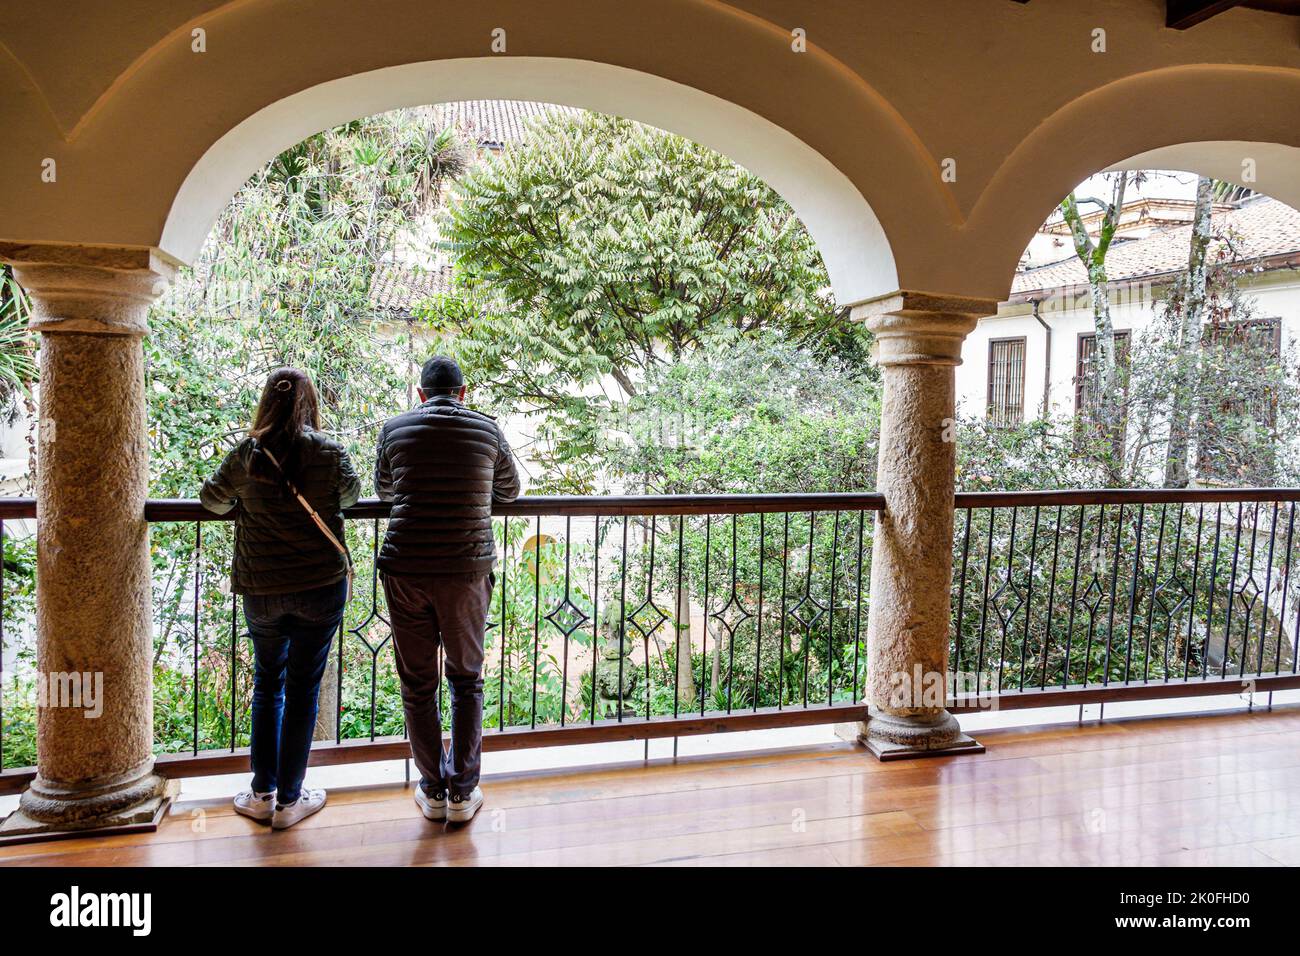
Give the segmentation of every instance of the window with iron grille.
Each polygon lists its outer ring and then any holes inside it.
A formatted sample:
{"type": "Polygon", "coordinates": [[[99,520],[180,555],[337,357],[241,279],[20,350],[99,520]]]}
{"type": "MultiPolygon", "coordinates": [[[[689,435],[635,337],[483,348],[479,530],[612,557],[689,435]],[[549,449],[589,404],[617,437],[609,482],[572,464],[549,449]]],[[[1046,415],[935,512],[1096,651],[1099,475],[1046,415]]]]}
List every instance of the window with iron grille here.
{"type": "MultiPolygon", "coordinates": [[[[1075,380],[1075,415],[1077,447],[1082,449],[1086,436],[1100,425],[1093,419],[1093,357],[1095,353],[1096,333],[1082,333],[1078,336],[1075,380]]],[[[1114,334],[1116,365],[1116,375],[1121,393],[1121,416],[1117,438],[1120,448],[1124,447],[1127,438],[1128,374],[1130,355],[1130,331],[1117,329],[1114,334]]]]}
{"type": "MultiPolygon", "coordinates": [[[[1078,338],[1075,383],[1075,409],[1076,417],[1085,417],[1092,404],[1092,364],[1096,343],[1095,333],[1081,333],[1078,338]]],[[[1126,373],[1129,362],[1129,353],[1130,331],[1117,329],[1114,333],[1117,372],[1126,373]]],[[[1127,374],[1121,374],[1120,379],[1125,393],[1127,393],[1127,374]]]]}
{"type": "Polygon", "coordinates": [[[1221,323],[1211,323],[1204,331],[1204,339],[1211,343],[1228,341],[1248,347],[1261,349],[1266,353],[1271,353],[1273,357],[1281,357],[1281,318],[1273,317],[1233,321],[1221,323]]]}
{"type": "Polygon", "coordinates": [[[1234,383],[1230,391],[1203,397],[1196,437],[1196,463],[1200,478],[1242,484],[1272,484],[1275,465],[1271,436],[1276,426],[1278,398],[1274,386],[1274,374],[1281,359],[1281,319],[1263,318],[1209,324],[1203,331],[1202,344],[1210,374],[1225,376],[1234,383]]]}
{"type": "Polygon", "coordinates": [[[987,416],[992,424],[998,427],[1010,427],[1022,423],[1024,413],[1026,337],[1017,337],[989,340],[988,365],[987,416]]]}

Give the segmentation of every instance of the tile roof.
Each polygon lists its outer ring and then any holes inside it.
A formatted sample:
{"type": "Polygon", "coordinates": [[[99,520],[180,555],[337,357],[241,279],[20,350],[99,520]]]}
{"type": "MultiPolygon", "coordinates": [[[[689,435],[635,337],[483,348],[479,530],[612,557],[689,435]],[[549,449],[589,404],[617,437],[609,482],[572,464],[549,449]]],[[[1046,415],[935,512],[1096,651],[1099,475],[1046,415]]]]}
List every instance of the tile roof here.
{"type": "MultiPolygon", "coordinates": [[[[575,108],[531,101],[478,100],[446,103],[413,108],[412,112],[432,117],[437,126],[453,125],[473,136],[480,147],[497,148],[522,141],[527,133],[527,123],[534,117],[546,115],[577,116],[584,111],[575,108]]],[[[454,268],[440,251],[434,250],[423,262],[391,258],[380,263],[372,280],[369,301],[377,316],[385,318],[407,318],[415,304],[433,295],[448,292],[454,268]]],[[[223,247],[217,247],[216,256],[203,255],[193,263],[194,282],[185,284],[184,291],[191,296],[209,294],[208,308],[222,314],[234,315],[247,305],[238,289],[229,299],[220,297],[220,290],[206,290],[214,273],[218,273],[223,247]]]]}
{"type": "Polygon", "coordinates": [[[522,141],[526,133],[527,121],[533,117],[543,115],[578,116],[584,111],[571,107],[528,101],[506,100],[476,100],[439,104],[427,108],[442,126],[452,125],[467,131],[475,136],[479,145],[497,148],[522,141]]]}
{"type": "Polygon", "coordinates": [[[413,307],[422,300],[449,291],[454,267],[450,261],[433,262],[426,266],[402,261],[386,260],[379,265],[372,281],[369,300],[376,313],[386,318],[405,318],[412,314],[413,307]]]}
{"type": "MultiPolygon", "coordinates": [[[[454,126],[473,137],[480,147],[498,148],[520,142],[526,137],[528,121],[537,116],[576,116],[584,112],[575,108],[538,102],[506,100],[475,100],[439,104],[418,109],[431,116],[438,126],[454,126]]],[[[416,304],[429,296],[449,291],[454,267],[439,250],[431,250],[432,259],[423,264],[400,259],[391,259],[381,263],[372,282],[370,301],[377,314],[389,318],[407,318],[416,304]]]]}
{"type": "MultiPolygon", "coordinates": [[[[1234,260],[1241,262],[1300,252],[1300,212],[1274,199],[1262,197],[1246,202],[1222,216],[1216,216],[1216,229],[1232,235],[1235,246],[1234,260]]],[[[1108,278],[1115,281],[1149,278],[1169,274],[1186,268],[1191,232],[1189,225],[1165,230],[1143,238],[1117,242],[1109,250],[1106,261],[1108,278]]],[[[1013,295],[1087,285],[1086,272],[1077,257],[1072,255],[1057,262],[1022,270],[1016,275],[1012,290],[1013,295]]]]}

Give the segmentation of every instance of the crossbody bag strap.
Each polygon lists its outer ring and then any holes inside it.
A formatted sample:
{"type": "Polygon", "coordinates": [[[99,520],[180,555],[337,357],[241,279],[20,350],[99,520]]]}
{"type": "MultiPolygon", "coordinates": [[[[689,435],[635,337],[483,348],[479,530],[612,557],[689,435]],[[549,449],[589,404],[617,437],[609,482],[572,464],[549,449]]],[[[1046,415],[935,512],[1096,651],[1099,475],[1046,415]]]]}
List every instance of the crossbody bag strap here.
{"type": "Polygon", "coordinates": [[[264,453],[281,474],[288,488],[308,514],[316,525],[334,546],[344,557],[348,569],[349,577],[352,573],[353,561],[350,552],[346,547],[336,536],[311,505],[288,478],[279,462],[269,449],[259,445],[259,449],[264,453]]]}

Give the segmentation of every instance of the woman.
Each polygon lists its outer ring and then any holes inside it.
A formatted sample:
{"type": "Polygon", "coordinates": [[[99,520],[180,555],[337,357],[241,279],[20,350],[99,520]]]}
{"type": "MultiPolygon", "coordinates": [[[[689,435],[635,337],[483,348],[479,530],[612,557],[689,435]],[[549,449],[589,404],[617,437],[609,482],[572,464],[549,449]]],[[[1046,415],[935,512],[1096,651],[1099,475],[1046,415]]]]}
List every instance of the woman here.
{"type": "Polygon", "coordinates": [[[216,473],[204,483],[200,499],[206,508],[221,515],[236,508],[232,589],[241,596],[255,655],[251,748],[252,787],[234,797],[237,812],[281,830],[318,811],[326,803],[324,790],[302,788],[317,715],[319,687],[333,639],[340,625],[349,588],[350,564],[343,542],[342,510],[357,501],[361,483],[345,450],[320,432],[317,394],[307,374],[287,367],[269,375],[248,436],[228,454],[216,473]]]}

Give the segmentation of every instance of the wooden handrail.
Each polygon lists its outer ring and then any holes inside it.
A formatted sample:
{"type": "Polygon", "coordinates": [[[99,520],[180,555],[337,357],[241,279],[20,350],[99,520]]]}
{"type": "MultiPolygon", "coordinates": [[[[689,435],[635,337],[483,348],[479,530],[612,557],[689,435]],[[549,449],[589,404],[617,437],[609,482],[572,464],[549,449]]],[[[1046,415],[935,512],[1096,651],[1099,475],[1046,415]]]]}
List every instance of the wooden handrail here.
{"type": "Polygon", "coordinates": [[[36,503],[34,498],[0,498],[0,520],[32,518],[36,517],[36,503]]]}
{"type": "MultiPolygon", "coordinates": [[[[607,516],[783,513],[853,511],[884,511],[884,496],[877,493],[811,493],[805,494],[655,495],[610,496],[524,496],[510,503],[493,505],[494,516],[607,516]]],[[[1036,506],[1046,507],[1075,505],[1213,503],[1271,501],[1300,502],[1300,488],[1249,488],[1137,489],[1080,489],[980,492],[957,492],[953,505],[958,509],[1036,506]]],[[[145,519],[157,522],[230,520],[234,514],[218,515],[208,511],[196,499],[149,499],[145,506],[145,519]]],[[[36,518],[35,498],[0,498],[0,520],[36,518]]],[[[390,504],[370,497],[345,510],[346,518],[369,519],[388,517],[390,504]]]]}
{"type": "MultiPolygon", "coordinates": [[[[884,505],[883,495],[871,493],[819,493],[815,494],[657,495],[620,496],[524,496],[511,502],[495,504],[492,513],[497,516],[593,516],[774,513],[789,512],[880,511],[884,505]]],[[[216,515],[204,509],[198,501],[186,499],[148,500],[145,513],[149,521],[199,521],[228,519],[234,515],[216,515]]],[[[344,512],[345,517],[357,519],[386,518],[390,510],[389,503],[372,498],[362,500],[344,512]]]]}
{"type": "MultiPolygon", "coordinates": [[[[492,506],[495,516],[584,516],[736,514],[860,511],[879,511],[884,509],[884,496],[874,493],[810,493],[805,494],[653,495],[619,496],[524,496],[514,501],[492,506]]],[[[209,511],[196,499],[149,499],[145,505],[145,518],[151,522],[225,521],[234,518],[234,512],[220,515],[209,511]]],[[[390,512],[390,503],[367,497],[344,511],[345,518],[358,519],[387,518],[390,512]]],[[[0,519],[28,519],[36,517],[36,504],[33,498],[0,498],[0,519]]]]}
{"type": "Polygon", "coordinates": [[[1039,490],[1019,492],[960,492],[955,495],[955,507],[959,509],[1024,506],[1090,505],[1113,504],[1162,504],[1273,501],[1300,501],[1300,488],[1253,488],[1132,489],[1091,489],[1039,490]]]}

